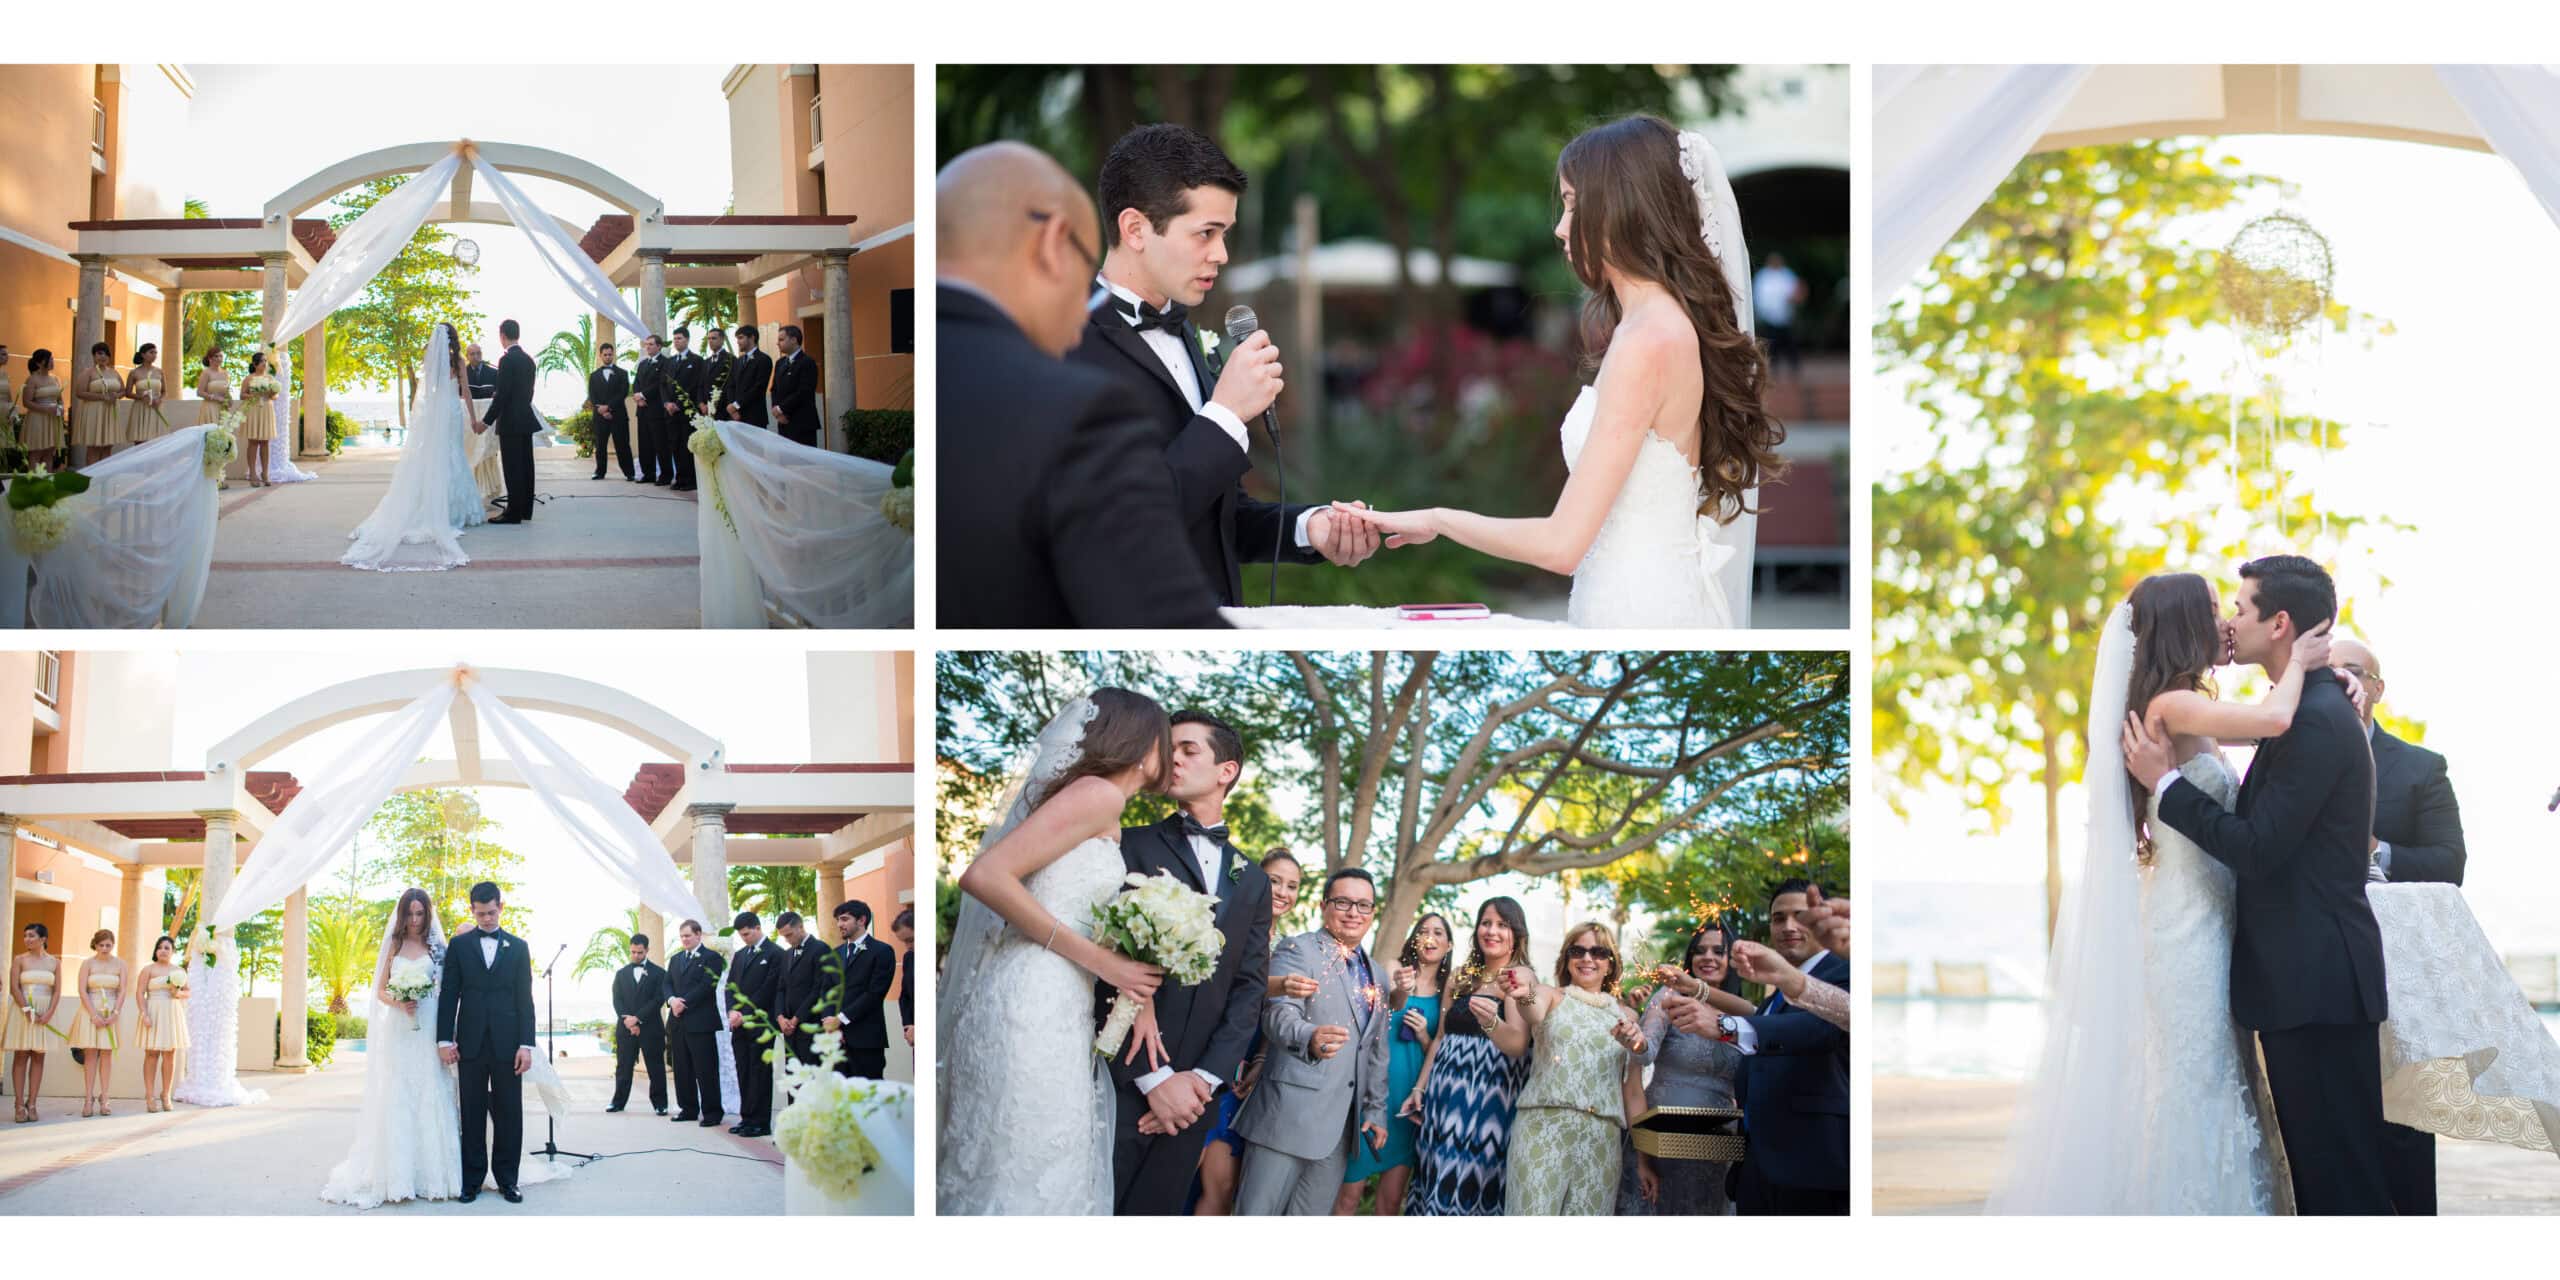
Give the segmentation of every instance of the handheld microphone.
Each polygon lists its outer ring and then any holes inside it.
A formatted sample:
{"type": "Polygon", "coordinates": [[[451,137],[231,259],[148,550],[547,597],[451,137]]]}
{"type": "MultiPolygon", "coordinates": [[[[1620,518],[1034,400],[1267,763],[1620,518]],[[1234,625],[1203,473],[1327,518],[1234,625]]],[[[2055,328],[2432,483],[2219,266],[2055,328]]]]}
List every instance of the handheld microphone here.
{"type": "MultiPolygon", "coordinates": [[[[1278,483],[1280,529],[1276,531],[1273,545],[1271,581],[1266,603],[1276,606],[1276,593],[1282,546],[1294,531],[1288,527],[1286,507],[1285,467],[1276,426],[1276,406],[1267,406],[1263,416],[1264,425],[1272,443],[1278,483]]],[[[1238,347],[1260,329],[1258,318],[1250,306],[1239,304],[1228,310],[1225,319],[1226,334],[1231,344],[1238,347]]]]}

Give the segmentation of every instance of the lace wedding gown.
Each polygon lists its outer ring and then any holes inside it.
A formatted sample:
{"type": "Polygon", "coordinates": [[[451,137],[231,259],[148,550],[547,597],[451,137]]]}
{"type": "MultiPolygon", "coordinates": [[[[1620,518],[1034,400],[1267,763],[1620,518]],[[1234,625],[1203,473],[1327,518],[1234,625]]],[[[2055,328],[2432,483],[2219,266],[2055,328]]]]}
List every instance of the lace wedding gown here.
{"type": "MultiPolygon", "coordinates": [[[[2144,875],[2141,903],[2145,1008],[2142,1114],[2146,1119],[2139,1168],[2129,1171],[2135,1200],[2121,1211],[2151,1214],[2263,1215],[2290,1211],[2272,1117],[2251,1035],[2232,1020],[2229,994],[2235,895],[2234,873],[2158,818],[2158,797],[2149,799],[2154,862],[2144,875]]],[[[2238,782],[2221,756],[2207,752],[2182,761],[2179,772],[2225,810],[2236,809],[2238,782]]]]}
{"type": "Polygon", "coordinates": [[[434,950],[439,985],[419,1000],[415,1016],[395,1005],[376,1004],[367,1027],[363,1099],[352,1144],[345,1158],[330,1172],[321,1198],[362,1208],[411,1199],[437,1200],[458,1197],[462,1188],[458,1095],[454,1073],[438,1057],[435,1032],[443,949],[434,950]]]}
{"type": "Polygon", "coordinates": [[[447,330],[438,329],[424,364],[425,375],[410,416],[410,428],[384,495],[363,523],[349,535],[351,544],[340,562],[352,567],[383,572],[446,570],[470,563],[458,540],[463,529],[486,522],[487,516],[468,461],[466,408],[452,377],[447,330]]]}
{"type": "MultiPolygon", "coordinates": [[[[1719,541],[1720,525],[1698,512],[1701,499],[1698,470],[1670,441],[1648,430],[1632,467],[1599,531],[1574,574],[1566,617],[1574,627],[1652,627],[1721,628],[1733,626],[1733,612],[1717,573],[1738,553],[1735,546],[1719,541]]],[[[1567,469],[1576,467],[1589,435],[1598,399],[1595,389],[1585,386],[1559,430],[1567,469]]]]}
{"type": "MultiPolygon", "coordinates": [[[[941,1109],[945,1118],[937,1177],[939,1212],[960,1215],[1098,1215],[1112,1212],[1112,1092],[1104,1060],[1093,1049],[1096,1026],[1093,976],[1008,926],[994,934],[965,1000],[944,1033],[941,1109]]],[[[1126,871],[1117,840],[1095,836],[1027,877],[1024,884],[1065,929],[1081,929],[1096,906],[1120,890],[1126,871]]]]}

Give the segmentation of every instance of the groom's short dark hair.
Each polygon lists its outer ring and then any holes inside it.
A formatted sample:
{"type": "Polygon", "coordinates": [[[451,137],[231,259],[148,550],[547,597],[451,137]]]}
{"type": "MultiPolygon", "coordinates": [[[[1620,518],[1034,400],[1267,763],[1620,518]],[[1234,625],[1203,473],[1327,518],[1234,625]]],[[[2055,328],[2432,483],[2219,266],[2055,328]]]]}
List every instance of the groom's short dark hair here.
{"type": "Polygon", "coordinates": [[[1179,124],[1161,123],[1138,126],[1116,142],[1106,156],[1099,174],[1100,208],[1106,242],[1116,245],[1119,214],[1122,209],[1137,208],[1157,232],[1162,233],[1173,219],[1189,210],[1189,191],[1202,187],[1216,187],[1240,195],[1246,190],[1246,174],[1207,136],[1179,124]]]}
{"type": "Polygon", "coordinates": [[[647,947],[650,941],[647,935],[640,933],[634,933],[630,937],[627,945],[634,946],[647,947]]]}
{"type": "Polygon", "coordinates": [[[503,319],[499,326],[500,337],[510,341],[518,340],[520,334],[520,329],[516,321],[512,319],[503,319]]]}
{"type": "Polygon", "coordinates": [[[469,892],[469,900],[474,904],[499,901],[501,897],[500,887],[493,882],[483,881],[473,885],[469,892]]]}
{"type": "Polygon", "coordinates": [[[2240,576],[2257,584],[2255,599],[2258,619],[2264,621],[2280,610],[2287,614],[2298,636],[2336,618],[2337,604],[2334,584],[2328,573],[2316,562],[2306,557],[2290,554],[2266,556],[2248,562],[2239,569],[2240,576]]]}
{"type": "MultiPolygon", "coordinates": [[[[1239,763],[1238,782],[1241,778],[1241,762],[1242,743],[1240,734],[1236,729],[1215,715],[1204,711],[1186,709],[1177,712],[1169,718],[1169,724],[1176,727],[1188,724],[1198,724],[1206,726],[1215,762],[1221,764],[1233,761],[1239,763]]],[[[1230,783],[1228,789],[1232,790],[1234,783],[1230,783]]]]}

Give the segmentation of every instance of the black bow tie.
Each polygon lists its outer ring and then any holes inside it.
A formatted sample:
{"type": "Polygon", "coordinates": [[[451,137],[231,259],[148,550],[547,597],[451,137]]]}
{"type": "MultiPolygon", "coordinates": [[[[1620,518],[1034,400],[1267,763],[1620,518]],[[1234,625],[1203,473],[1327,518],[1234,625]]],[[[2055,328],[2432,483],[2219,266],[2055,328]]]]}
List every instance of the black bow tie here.
{"type": "Polygon", "coordinates": [[[1176,301],[1161,310],[1141,301],[1135,314],[1128,317],[1134,329],[1141,333],[1151,329],[1160,329],[1178,337],[1184,334],[1188,326],[1188,307],[1176,301]]]}
{"type": "Polygon", "coordinates": [[[1186,836],[1205,836],[1220,845],[1227,844],[1229,836],[1229,828],[1225,825],[1205,826],[1186,811],[1179,815],[1186,836]]]}

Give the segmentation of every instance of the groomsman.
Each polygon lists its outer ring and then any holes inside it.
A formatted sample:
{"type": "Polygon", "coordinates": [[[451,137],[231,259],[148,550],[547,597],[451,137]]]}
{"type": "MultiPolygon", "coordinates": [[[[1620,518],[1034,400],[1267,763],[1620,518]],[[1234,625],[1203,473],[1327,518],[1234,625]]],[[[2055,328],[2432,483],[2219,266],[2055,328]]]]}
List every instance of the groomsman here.
{"type": "Polygon", "coordinates": [[[616,349],[612,342],[598,344],[599,368],[590,374],[587,384],[587,401],[593,412],[593,447],[596,463],[593,479],[602,480],[606,475],[608,444],[616,451],[622,476],[627,480],[634,479],[628,403],[631,388],[629,376],[616,362],[616,349]]]}
{"type": "Polygon", "coordinates": [[[615,1091],[607,1112],[624,1111],[631,1090],[635,1058],[646,1062],[650,1102],[658,1116],[667,1114],[667,1097],[664,1066],[665,1036],[660,1010],[667,999],[667,972],[648,960],[649,938],[636,933],[629,940],[630,963],[617,973],[612,990],[613,1009],[617,1018],[615,1091]]]}
{"type": "Polygon", "coordinates": [[[667,403],[666,368],[659,338],[653,333],[642,338],[643,357],[635,370],[634,389],[640,400],[636,416],[639,482],[657,485],[672,484],[672,472],[661,472],[663,439],[667,429],[667,403]]]}
{"type": "Polygon", "coordinates": [[[778,1007],[784,955],[781,948],[763,936],[760,918],[753,912],[740,912],[732,923],[740,945],[730,959],[728,974],[728,1024],[732,1054],[740,1085],[741,1120],[728,1131],[744,1138],[770,1135],[772,1066],[762,1060],[763,1048],[757,1041],[758,1032],[744,1025],[744,1009],[753,1008],[773,1013],[778,1007]]]}
{"type": "Polygon", "coordinates": [[[903,951],[898,999],[904,1042],[912,1048],[914,1042],[914,938],[913,909],[904,907],[892,923],[893,933],[903,951]]]}
{"type": "Polygon", "coordinates": [[[730,419],[762,427],[768,425],[767,394],[773,371],[773,361],[759,349],[760,333],[755,325],[740,325],[736,331],[740,354],[732,371],[725,405],[730,419]]]}
{"type": "Polygon", "coordinates": [[[727,386],[733,371],[734,359],[728,348],[725,331],[715,325],[706,332],[704,357],[706,397],[703,409],[716,420],[729,420],[727,386]]]}
{"type": "MultiPolygon", "coordinates": [[[[838,1002],[839,1016],[828,1021],[828,1029],[842,1029],[845,1060],[838,1069],[842,1075],[876,1080],[885,1076],[887,1037],[884,1003],[899,968],[894,950],[871,936],[872,910],[861,900],[849,900],[836,906],[833,913],[840,935],[847,939],[835,951],[842,976],[838,1002]]],[[[912,1022],[902,996],[902,1020],[912,1022]]]]}
{"type": "Polygon", "coordinates": [[[688,441],[693,428],[690,419],[695,412],[707,412],[706,367],[701,356],[690,350],[689,328],[680,325],[672,333],[674,352],[662,360],[669,389],[666,405],[668,416],[667,429],[661,441],[661,484],[672,478],[671,491],[684,492],[696,489],[696,476],[688,441]]]}
{"type": "Polygon", "coordinates": [[[802,333],[796,325],[784,325],[776,332],[780,355],[776,362],[770,391],[775,428],[788,440],[815,448],[819,440],[820,420],[816,402],[817,368],[813,360],[801,349],[802,333]]]}
{"type": "Polygon", "coordinates": [[[786,947],[775,1019],[782,1032],[782,1044],[796,1060],[812,1065],[818,1060],[813,1040],[823,1021],[832,1025],[836,1008],[839,973],[834,954],[808,931],[799,914],[787,911],[777,918],[776,927],[786,947]]]}
{"type": "Polygon", "coordinates": [[[717,1127],[724,1118],[716,1044],[719,1021],[716,992],[725,966],[720,954],[703,945],[703,928],[699,921],[686,919],[678,930],[683,949],[671,959],[667,986],[670,1037],[678,1110],[674,1123],[696,1122],[703,1127],[717,1127]]]}

